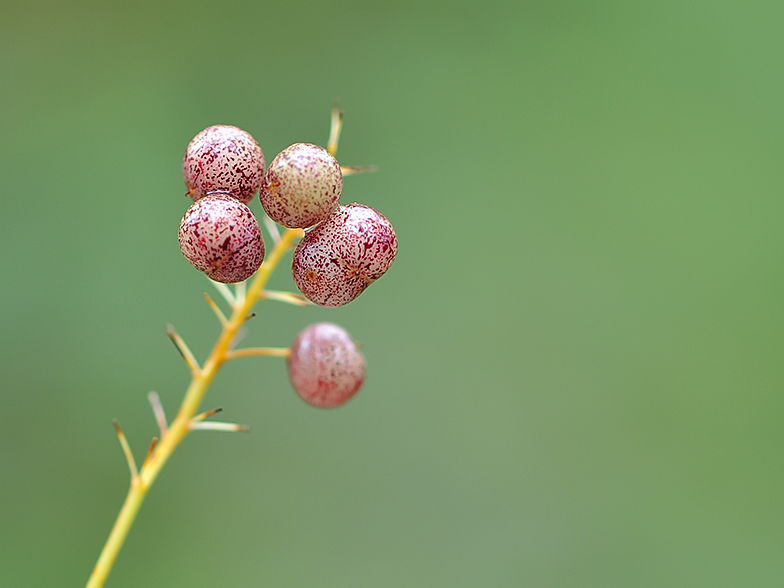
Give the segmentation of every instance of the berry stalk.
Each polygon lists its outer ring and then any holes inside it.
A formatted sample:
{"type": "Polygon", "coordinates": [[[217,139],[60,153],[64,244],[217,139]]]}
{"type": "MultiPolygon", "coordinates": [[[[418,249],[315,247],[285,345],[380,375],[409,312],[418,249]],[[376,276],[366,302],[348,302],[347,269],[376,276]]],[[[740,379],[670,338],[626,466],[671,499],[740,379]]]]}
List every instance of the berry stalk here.
{"type": "Polygon", "coordinates": [[[250,315],[257,301],[262,297],[266,284],[286,252],[293,247],[294,241],[305,233],[300,229],[286,229],[270,254],[261,266],[248,287],[245,297],[234,305],[232,315],[223,326],[222,331],[208,358],[202,367],[191,365],[192,378],[176,417],[157,445],[152,448],[138,474],[133,465],[130,489],[112,530],[85,588],[99,588],[103,586],[146,495],[158,474],[180,443],[191,430],[198,409],[212,381],[224,363],[233,358],[230,352],[231,344],[241,327],[250,315]]]}

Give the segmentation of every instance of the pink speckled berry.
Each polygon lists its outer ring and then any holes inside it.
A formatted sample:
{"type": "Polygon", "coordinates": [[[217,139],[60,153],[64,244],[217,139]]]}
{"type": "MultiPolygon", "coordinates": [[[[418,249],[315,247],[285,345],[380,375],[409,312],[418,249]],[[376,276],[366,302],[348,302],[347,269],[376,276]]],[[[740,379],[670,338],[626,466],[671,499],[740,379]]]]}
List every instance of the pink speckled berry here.
{"type": "Polygon", "coordinates": [[[306,143],[297,143],[288,147],[278,154],[270,164],[264,176],[260,191],[260,200],[267,214],[277,223],[290,228],[306,228],[314,225],[329,216],[338,206],[343,184],[341,168],[335,157],[322,147],[306,143]]]}
{"type": "Polygon", "coordinates": [[[331,323],[316,323],[307,327],[299,333],[291,348],[291,353],[288,359],[288,368],[291,381],[296,391],[307,403],[318,407],[329,408],[343,405],[356,394],[364,381],[366,370],[366,360],[346,330],[339,326],[331,323]]]}
{"type": "Polygon", "coordinates": [[[371,283],[382,276],[392,264],[397,252],[397,238],[391,223],[380,213],[373,208],[357,203],[342,206],[332,215],[306,234],[294,251],[292,263],[293,278],[300,291],[310,300],[318,305],[332,307],[344,305],[358,297],[371,283]]]}
{"type": "Polygon", "coordinates": [[[194,201],[210,193],[217,192],[229,194],[243,203],[248,203],[259,188],[264,174],[265,162],[264,154],[255,139],[247,132],[234,126],[224,125],[216,125],[203,130],[192,139],[186,150],[183,162],[183,172],[189,194],[194,201]]]}
{"type": "Polygon", "coordinates": [[[179,244],[184,255],[192,265],[216,281],[226,283],[235,283],[245,280],[256,272],[263,261],[265,250],[261,232],[256,218],[246,205],[227,195],[210,195],[197,200],[186,212],[181,222],[179,230],[179,244]]]}

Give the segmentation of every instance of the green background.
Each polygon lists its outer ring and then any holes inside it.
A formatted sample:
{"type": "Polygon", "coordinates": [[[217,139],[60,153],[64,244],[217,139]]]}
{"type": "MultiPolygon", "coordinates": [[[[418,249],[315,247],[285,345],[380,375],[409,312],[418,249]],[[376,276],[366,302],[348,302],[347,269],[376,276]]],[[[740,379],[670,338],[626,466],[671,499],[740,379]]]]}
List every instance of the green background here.
{"type": "MultiPolygon", "coordinates": [[[[2,179],[0,337],[0,586],[79,586],[85,583],[127,490],[128,472],[110,420],[119,418],[139,461],[156,429],[145,395],[155,389],[172,417],[189,378],[164,331],[173,323],[202,359],[219,331],[202,295],[210,284],[180,256],[175,233],[187,203],[180,165],[186,144],[208,124],[235,124],[255,135],[269,159],[298,140],[325,144],[333,99],[347,112],[339,155],[345,165],[378,164],[379,173],[347,178],[343,200],[372,204],[394,222],[401,245],[396,263],[387,275],[348,307],[299,309],[272,302],[261,304],[244,344],[285,346],[311,321],[338,321],[362,342],[370,372],[362,393],[340,411],[313,410],[294,395],[280,359],[254,358],[231,363],[220,373],[203,408],[224,407],[224,420],[250,424],[251,434],[198,433],[188,437],[158,478],[109,577],[109,587],[477,587],[780,586],[784,584],[784,305],[784,67],[784,4],[780,2],[349,2],[4,2],[0,8],[0,170],[2,179]]],[[[293,289],[284,264],[273,285],[293,289]]]]}

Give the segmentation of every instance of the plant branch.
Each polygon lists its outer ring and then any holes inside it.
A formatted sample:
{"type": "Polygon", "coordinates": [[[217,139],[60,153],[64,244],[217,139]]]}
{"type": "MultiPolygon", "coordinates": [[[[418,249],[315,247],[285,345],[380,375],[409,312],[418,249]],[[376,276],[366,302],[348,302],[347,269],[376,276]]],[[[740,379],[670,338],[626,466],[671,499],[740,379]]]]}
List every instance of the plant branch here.
{"type": "Polygon", "coordinates": [[[259,356],[289,357],[291,353],[290,348],[281,348],[260,347],[256,348],[246,348],[227,352],[226,357],[226,361],[242,357],[259,356]]]}
{"type": "MultiPolygon", "coordinates": [[[[203,366],[194,370],[191,381],[176,417],[157,445],[150,451],[140,472],[132,478],[130,489],[112,530],[90,578],[85,588],[99,588],[103,586],[145,497],[160,471],[181,442],[191,430],[193,419],[211,383],[222,366],[230,358],[230,347],[239,330],[252,312],[253,307],[260,297],[271,275],[280,262],[283,256],[303,234],[302,229],[287,229],[283,234],[248,286],[244,300],[235,300],[228,287],[218,288],[232,306],[232,315],[223,326],[220,336],[203,366]]],[[[123,444],[124,452],[128,442],[123,444]]]]}

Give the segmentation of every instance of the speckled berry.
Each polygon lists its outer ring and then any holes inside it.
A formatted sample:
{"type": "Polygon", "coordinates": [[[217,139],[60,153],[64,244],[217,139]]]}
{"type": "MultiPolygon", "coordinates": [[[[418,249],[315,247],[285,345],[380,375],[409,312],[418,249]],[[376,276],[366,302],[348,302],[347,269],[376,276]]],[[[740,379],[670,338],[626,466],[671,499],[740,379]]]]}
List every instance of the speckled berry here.
{"type": "Polygon", "coordinates": [[[327,217],[338,207],[343,185],[343,179],[340,166],[335,157],[322,147],[306,143],[297,143],[288,147],[278,154],[270,164],[264,176],[260,191],[260,200],[267,214],[277,223],[290,228],[306,228],[314,225],[327,217]]]}
{"type": "Polygon", "coordinates": [[[184,255],[192,265],[216,281],[226,283],[233,283],[245,280],[257,271],[264,258],[264,244],[258,222],[252,212],[246,205],[231,197],[224,195],[211,195],[199,199],[186,211],[179,228],[179,244],[184,255]]]}
{"type": "Polygon", "coordinates": [[[186,150],[183,162],[183,172],[188,192],[194,201],[214,192],[225,193],[244,203],[248,203],[259,189],[264,174],[265,162],[264,154],[255,139],[247,132],[234,126],[224,125],[216,125],[203,130],[193,138],[186,150]]]}
{"type": "Polygon", "coordinates": [[[300,291],[310,300],[318,305],[332,307],[344,305],[355,299],[373,282],[382,276],[392,264],[397,252],[397,238],[391,223],[380,213],[373,208],[357,203],[340,206],[335,213],[306,234],[294,251],[292,265],[293,278],[300,291]]]}
{"type": "Polygon", "coordinates": [[[312,405],[325,408],[337,407],[345,403],[357,393],[363,383],[366,372],[366,360],[346,330],[339,326],[331,323],[316,323],[307,327],[299,333],[291,348],[291,353],[288,359],[288,368],[291,381],[299,396],[312,405]]]}

